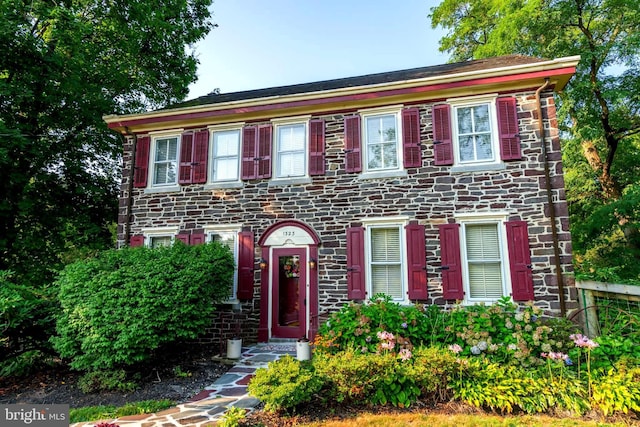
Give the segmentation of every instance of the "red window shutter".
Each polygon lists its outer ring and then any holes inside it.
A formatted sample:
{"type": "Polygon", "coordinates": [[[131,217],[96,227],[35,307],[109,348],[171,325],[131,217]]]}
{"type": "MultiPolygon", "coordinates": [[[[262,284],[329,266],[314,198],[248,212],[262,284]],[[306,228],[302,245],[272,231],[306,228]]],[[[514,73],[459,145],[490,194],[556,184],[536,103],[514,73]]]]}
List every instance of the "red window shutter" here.
{"type": "Polygon", "coordinates": [[[180,184],[190,184],[193,180],[193,145],[194,137],[193,133],[185,133],[181,135],[180,148],[179,170],[178,183],[180,184]]]}
{"type": "Polygon", "coordinates": [[[310,120],[310,129],[309,158],[309,173],[311,176],[324,175],[325,171],[325,142],[324,121],[321,119],[310,120]]]}
{"type": "Polygon", "coordinates": [[[134,187],[139,188],[147,187],[148,171],[150,157],[150,137],[148,136],[138,137],[136,144],[135,162],[134,171],[134,187]]]}
{"type": "Polygon", "coordinates": [[[257,153],[257,126],[247,126],[243,128],[242,149],[241,172],[241,179],[243,180],[256,179],[256,166],[255,168],[257,153]]]}
{"type": "Polygon", "coordinates": [[[188,234],[178,234],[174,237],[178,240],[187,245],[189,245],[190,241],[190,235],[188,234]]]}
{"type": "Polygon", "coordinates": [[[135,236],[131,236],[129,246],[132,247],[139,247],[144,245],[144,236],[142,235],[133,235],[135,236]]]}
{"type": "Polygon", "coordinates": [[[272,137],[272,126],[270,125],[262,125],[258,127],[258,153],[257,178],[271,178],[271,159],[272,137]]]}
{"type": "Polygon", "coordinates": [[[442,278],[443,298],[449,300],[462,300],[464,296],[462,277],[461,260],[461,251],[459,235],[459,224],[440,224],[439,230],[442,278]]]}
{"type": "Polygon", "coordinates": [[[351,172],[356,173],[362,171],[361,144],[361,139],[360,132],[361,134],[360,116],[355,115],[345,117],[345,168],[346,172],[351,172]]]}
{"type": "Polygon", "coordinates": [[[206,238],[205,234],[191,234],[189,239],[189,243],[192,245],[197,245],[204,244],[206,238]]]}
{"type": "Polygon", "coordinates": [[[237,298],[244,300],[252,299],[254,291],[254,265],[255,261],[254,248],[254,234],[250,231],[243,231],[238,234],[238,283],[237,298]]]}
{"type": "Polygon", "coordinates": [[[519,160],[522,158],[521,151],[517,112],[516,99],[512,97],[506,98],[498,98],[496,102],[497,113],[499,132],[501,160],[519,160]]]}
{"type": "Polygon", "coordinates": [[[434,149],[435,165],[453,165],[453,144],[451,130],[450,111],[450,107],[448,104],[434,105],[432,111],[432,118],[434,145],[434,149]]]}
{"type": "Polygon", "coordinates": [[[418,108],[411,108],[402,111],[402,121],[403,147],[404,167],[407,168],[420,167],[422,164],[420,138],[420,117],[418,108]]]}
{"type": "Polygon", "coordinates": [[[514,301],[528,301],[534,299],[533,278],[527,227],[526,221],[510,221],[505,224],[508,244],[510,269],[511,273],[512,297],[514,301]]]}
{"type": "Polygon", "coordinates": [[[363,300],[366,298],[365,277],[364,268],[365,266],[364,237],[365,239],[364,228],[360,227],[351,227],[347,229],[347,274],[348,298],[355,300],[363,300]]]}
{"type": "Polygon", "coordinates": [[[208,130],[204,130],[195,133],[194,139],[193,158],[193,171],[192,169],[193,176],[192,183],[206,183],[207,179],[208,154],[209,138],[209,134],[208,130]]]}
{"type": "Polygon", "coordinates": [[[410,300],[423,300],[427,299],[426,251],[425,240],[425,229],[424,225],[415,224],[411,224],[406,226],[408,269],[408,295],[410,300]]]}

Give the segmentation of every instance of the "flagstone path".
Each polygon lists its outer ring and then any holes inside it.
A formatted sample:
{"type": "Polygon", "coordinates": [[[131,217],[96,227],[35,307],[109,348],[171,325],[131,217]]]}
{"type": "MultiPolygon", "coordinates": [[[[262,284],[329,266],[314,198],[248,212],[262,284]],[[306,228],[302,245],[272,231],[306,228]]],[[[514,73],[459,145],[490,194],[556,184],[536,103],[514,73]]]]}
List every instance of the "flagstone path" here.
{"type": "Polygon", "coordinates": [[[258,368],[267,366],[268,362],[276,360],[282,356],[287,354],[295,357],[296,353],[295,343],[264,343],[249,347],[243,348],[241,356],[237,363],[225,374],[219,378],[212,384],[186,402],[158,413],[128,416],[116,419],[74,423],[71,427],[92,427],[101,422],[114,423],[122,427],[208,427],[216,425],[228,408],[233,407],[245,408],[250,413],[260,402],[247,394],[247,385],[258,368]]]}

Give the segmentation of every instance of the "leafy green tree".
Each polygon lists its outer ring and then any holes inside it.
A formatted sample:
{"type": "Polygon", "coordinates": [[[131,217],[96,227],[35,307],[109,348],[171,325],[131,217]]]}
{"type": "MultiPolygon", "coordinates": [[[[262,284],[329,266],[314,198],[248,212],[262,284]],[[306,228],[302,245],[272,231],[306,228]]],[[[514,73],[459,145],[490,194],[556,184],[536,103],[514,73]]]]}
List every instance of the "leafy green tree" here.
{"type": "Polygon", "coordinates": [[[609,246],[616,239],[615,248],[625,247],[625,256],[637,261],[640,242],[638,235],[638,215],[628,208],[637,198],[638,192],[628,187],[640,184],[640,32],[640,0],[443,0],[429,15],[433,27],[441,26],[449,31],[440,41],[440,50],[451,54],[453,60],[461,61],[508,54],[520,54],[548,58],[582,55],[576,74],[558,98],[559,115],[567,133],[564,153],[569,203],[572,217],[575,248],[583,253],[600,245],[609,246]]]}
{"type": "Polygon", "coordinates": [[[57,2],[38,0],[3,0],[0,4],[0,44],[2,51],[0,58],[0,270],[12,269],[20,282],[40,284],[51,279],[61,265],[61,254],[85,248],[96,250],[112,245],[111,225],[116,218],[121,139],[107,129],[102,119],[102,115],[133,113],[160,107],[183,99],[187,93],[188,85],[196,79],[197,58],[190,47],[205,36],[214,25],[210,21],[210,0],[168,0],[160,2],[145,0],[112,1],[72,0],[57,2]]]}

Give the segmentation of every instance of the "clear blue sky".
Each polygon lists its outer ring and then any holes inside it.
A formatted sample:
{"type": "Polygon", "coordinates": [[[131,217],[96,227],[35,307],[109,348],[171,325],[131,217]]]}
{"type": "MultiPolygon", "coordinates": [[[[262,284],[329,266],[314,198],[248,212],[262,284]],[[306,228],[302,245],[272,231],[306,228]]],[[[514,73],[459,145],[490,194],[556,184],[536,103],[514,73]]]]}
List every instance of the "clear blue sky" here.
{"type": "Polygon", "coordinates": [[[427,16],[431,8],[439,4],[439,0],[215,0],[212,7],[214,22],[219,25],[195,48],[200,60],[197,82],[190,87],[189,99],[204,95],[218,88],[224,93],[309,82],[447,63],[447,56],[438,52],[438,41],[444,33],[440,30],[432,30],[427,16]]]}

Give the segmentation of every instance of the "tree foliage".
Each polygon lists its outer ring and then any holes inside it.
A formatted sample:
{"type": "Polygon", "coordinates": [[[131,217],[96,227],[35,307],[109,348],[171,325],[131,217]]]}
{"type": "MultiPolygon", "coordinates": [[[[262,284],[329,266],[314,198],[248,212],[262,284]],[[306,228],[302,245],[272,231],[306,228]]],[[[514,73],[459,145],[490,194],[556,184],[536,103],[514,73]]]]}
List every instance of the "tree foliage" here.
{"type": "MultiPolygon", "coordinates": [[[[564,158],[575,249],[583,255],[597,247],[614,247],[614,253],[624,247],[626,261],[637,264],[639,246],[638,215],[629,207],[638,202],[638,191],[630,188],[640,183],[640,56],[640,0],[445,0],[430,11],[431,26],[444,28],[449,31],[440,41],[440,49],[451,54],[453,60],[465,60],[509,54],[520,54],[546,58],[580,55],[581,59],[575,75],[565,90],[558,95],[559,115],[566,132],[564,158]]],[[[610,254],[608,260],[593,258],[595,262],[620,263],[620,257],[610,254]]],[[[629,268],[627,273],[636,276],[640,268],[629,268]]]]}
{"type": "Polygon", "coordinates": [[[0,4],[0,45],[3,51],[0,60],[0,270],[12,269],[20,279],[32,283],[42,283],[53,276],[52,271],[60,268],[62,252],[85,247],[100,249],[112,243],[110,225],[115,221],[121,140],[107,129],[102,119],[102,115],[132,113],[162,106],[185,98],[189,84],[195,80],[197,60],[190,46],[204,37],[213,26],[208,8],[212,0],[170,0],[159,2],[144,0],[117,1],[73,0],[54,2],[39,0],[3,0],[0,4]]]}

